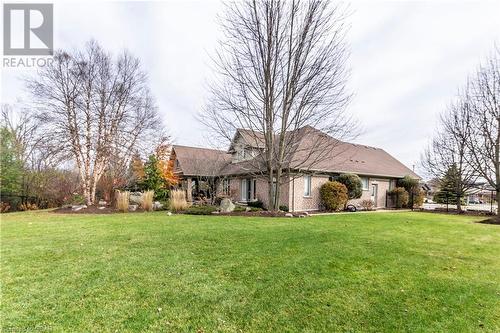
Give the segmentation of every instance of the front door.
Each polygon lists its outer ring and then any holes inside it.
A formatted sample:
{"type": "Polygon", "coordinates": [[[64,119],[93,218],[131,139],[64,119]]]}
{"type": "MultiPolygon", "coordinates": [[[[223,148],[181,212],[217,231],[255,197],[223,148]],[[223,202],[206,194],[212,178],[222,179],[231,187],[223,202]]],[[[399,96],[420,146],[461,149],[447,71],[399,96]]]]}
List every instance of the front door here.
{"type": "Polygon", "coordinates": [[[244,201],[251,201],[252,199],[252,183],[251,179],[246,179],[247,184],[246,187],[247,191],[246,192],[246,200],[244,201]]]}
{"type": "Polygon", "coordinates": [[[377,207],[378,207],[378,201],[377,203],[378,195],[378,184],[372,184],[371,187],[371,199],[374,203],[374,206],[377,207]]]}
{"type": "Polygon", "coordinates": [[[241,200],[245,202],[252,201],[253,198],[254,200],[255,186],[255,180],[253,180],[249,178],[250,179],[242,179],[241,182],[241,200]]]}

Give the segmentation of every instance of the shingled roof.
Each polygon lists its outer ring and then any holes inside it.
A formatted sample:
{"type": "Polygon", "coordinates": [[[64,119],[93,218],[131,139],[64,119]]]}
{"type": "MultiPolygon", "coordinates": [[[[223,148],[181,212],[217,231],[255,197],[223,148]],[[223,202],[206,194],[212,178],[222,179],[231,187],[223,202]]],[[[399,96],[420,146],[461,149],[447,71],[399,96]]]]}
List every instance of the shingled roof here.
{"type": "Polygon", "coordinates": [[[225,151],[212,149],[174,145],[172,150],[172,154],[178,162],[178,166],[177,164],[174,172],[187,176],[205,177],[218,175],[221,169],[226,165],[231,162],[231,155],[225,151]]]}
{"type": "Polygon", "coordinates": [[[370,176],[383,176],[401,178],[408,175],[414,178],[420,178],[419,176],[383,149],[370,146],[339,141],[314,128],[308,126],[301,129],[304,131],[299,140],[299,145],[293,157],[292,156],[291,169],[301,169],[301,165],[310,166],[308,169],[319,172],[338,173],[352,173],[370,176]]]}
{"type": "MultiPolygon", "coordinates": [[[[291,170],[304,170],[322,173],[353,173],[368,176],[390,177],[401,178],[408,175],[414,178],[420,178],[418,175],[384,150],[379,148],[340,141],[310,126],[306,126],[296,130],[294,137],[294,152],[287,163],[291,170]]],[[[174,146],[174,151],[179,162],[179,172],[187,176],[212,176],[219,175],[224,176],[245,174],[259,172],[258,161],[244,161],[236,163],[231,163],[231,154],[225,151],[201,148],[181,146],[174,146]]],[[[240,134],[247,144],[255,147],[262,148],[261,136],[253,135],[251,131],[239,129],[235,137],[240,134]]]]}

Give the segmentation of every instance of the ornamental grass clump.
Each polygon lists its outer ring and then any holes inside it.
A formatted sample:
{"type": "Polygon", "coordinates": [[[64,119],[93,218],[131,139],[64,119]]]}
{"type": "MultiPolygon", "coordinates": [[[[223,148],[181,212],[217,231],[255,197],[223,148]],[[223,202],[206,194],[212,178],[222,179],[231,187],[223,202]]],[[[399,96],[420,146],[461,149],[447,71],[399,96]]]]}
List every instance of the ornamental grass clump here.
{"type": "Polygon", "coordinates": [[[180,189],[176,189],[178,190],[172,190],[171,193],[170,202],[170,206],[171,210],[176,211],[182,211],[187,209],[189,205],[187,203],[185,191],[180,189]]]}
{"type": "Polygon", "coordinates": [[[117,190],[116,193],[116,207],[119,211],[126,212],[128,211],[129,204],[129,200],[130,192],[128,191],[121,191],[117,190]]]}
{"type": "Polygon", "coordinates": [[[148,190],[150,191],[145,191],[142,195],[142,200],[141,207],[146,211],[152,211],[153,209],[153,205],[154,191],[152,190],[148,190]]]}

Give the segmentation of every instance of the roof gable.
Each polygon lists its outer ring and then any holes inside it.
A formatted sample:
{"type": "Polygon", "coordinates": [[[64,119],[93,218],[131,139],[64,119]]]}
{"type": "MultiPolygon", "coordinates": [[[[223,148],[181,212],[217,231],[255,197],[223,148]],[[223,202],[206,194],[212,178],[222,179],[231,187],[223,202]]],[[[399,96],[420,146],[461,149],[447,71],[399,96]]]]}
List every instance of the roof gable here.
{"type": "Polygon", "coordinates": [[[226,151],[204,148],[174,145],[172,149],[172,154],[179,164],[175,171],[186,176],[197,176],[199,177],[206,176],[206,177],[219,175],[220,171],[226,164],[230,163],[231,157],[226,151]]]}
{"type": "Polygon", "coordinates": [[[265,138],[263,133],[247,129],[237,128],[232,140],[229,148],[229,152],[233,152],[237,143],[241,141],[246,145],[252,147],[262,149],[260,148],[265,148],[265,138]]]}

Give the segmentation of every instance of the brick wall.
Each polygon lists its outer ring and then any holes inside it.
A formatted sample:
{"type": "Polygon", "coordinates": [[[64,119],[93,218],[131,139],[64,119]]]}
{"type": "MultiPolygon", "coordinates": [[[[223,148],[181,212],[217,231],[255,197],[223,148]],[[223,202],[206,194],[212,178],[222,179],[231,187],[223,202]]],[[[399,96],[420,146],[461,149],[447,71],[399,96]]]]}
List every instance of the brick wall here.
{"type": "Polygon", "coordinates": [[[320,176],[322,175],[312,176],[311,181],[311,195],[308,197],[304,196],[304,177],[300,175],[296,175],[294,179],[290,183],[290,210],[297,211],[303,211],[318,210],[320,206],[320,195],[319,191],[321,186],[325,183],[329,181],[329,175],[320,176]]]}
{"type": "Polygon", "coordinates": [[[388,179],[381,179],[377,178],[375,179],[370,179],[370,185],[373,184],[378,184],[378,193],[375,206],[378,208],[385,208],[386,206],[386,194],[390,187],[390,180],[388,179]]]}
{"type": "MultiPolygon", "coordinates": [[[[280,204],[288,206],[290,211],[304,211],[319,210],[321,201],[319,190],[322,185],[330,180],[328,175],[316,175],[311,177],[311,196],[308,197],[304,196],[304,177],[301,175],[296,175],[289,180],[285,181],[281,187],[280,204]]],[[[363,200],[371,200],[371,188],[372,184],[378,184],[377,207],[383,209],[386,205],[386,193],[391,187],[391,182],[395,183],[395,179],[383,178],[369,178],[368,189],[363,190],[361,198],[348,201],[351,204],[358,205],[363,200]]],[[[268,197],[268,187],[267,180],[263,178],[257,178],[256,192],[257,198],[267,205],[268,197]]],[[[241,193],[240,189],[241,181],[244,177],[230,179],[231,199],[234,201],[241,201],[241,193]]],[[[218,185],[218,194],[222,189],[221,184],[218,185]]]]}
{"type": "MultiPolygon", "coordinates": [[[[262,201],[266,207],[267,205],[269,195],[267,179],[261,178],[257,178],[256,187],[256,195],[257,199],[262,201]]],[[[230,196],[232,200],[236,202],[241,201],[241,180],[249,177],[237,177],[233,178],[230,178],[230,196]]],[[[283,179],[284,184],[281,187],[280,201],[280,205],[284,205],[289,206],[289,185],[285,179],[283,179]]],[[[218,193],[222,193],[222,186],[218,186],[218,193]]]]}
{"type": "MultiPolygon", "coordinates": [[[[268,183],[266,179],[259,178],[257,181],[257,198],[263,202],[266,208],[269,197],[268,183]]],[[[289,206],[289,186],[287,178],[283,178],[281,187],[280,196],[280,205],[284,205],[289,206]]]]}
{"type": "Polygon", "coordinates": [[[358,205],[364,200],[371,200],[371,190],[372,184],[378,184],[378,189],[376,201],[376,208],[386,208],[386,193],[391,187],[391,181],[394,182],[394,180],[387,178],[369,178],[368,189],[363,190],[361,198],[348,201],[349,204],[358,205]]]}

